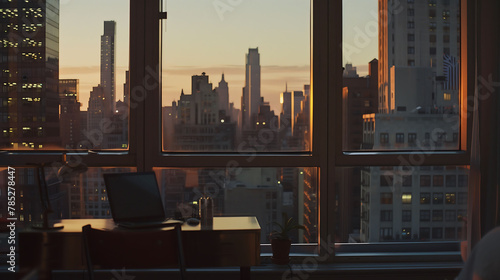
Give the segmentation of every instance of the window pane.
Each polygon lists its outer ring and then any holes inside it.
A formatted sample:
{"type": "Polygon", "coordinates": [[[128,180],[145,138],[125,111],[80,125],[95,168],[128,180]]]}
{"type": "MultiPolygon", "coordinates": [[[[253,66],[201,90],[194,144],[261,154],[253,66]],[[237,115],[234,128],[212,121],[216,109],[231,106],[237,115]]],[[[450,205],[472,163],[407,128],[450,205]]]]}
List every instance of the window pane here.
{"type": "Polygon", "coordinates": [[[226,3],[195,0],[188,5],[178,1],[168,1],[167,10],[169,14],[168,28],[163,34],[163,91],[162,95],[163,127],[163,150],[168,151],[214,151],[244,152],[263,151],[310,151],[310,108],[311,104],[310,85],[310,1],[298,0],[255,1],[251,2],[230,1],[226,3]]]}
{"type": "Polygon", "coordinates": [[[269,235],[273,229],[273,222],[282,222],[282,214],[286,213],[288,217],[292,217],[300,224],[305,226],[306,230],[291,233],[293,243],[317,243],[318,210],[316,168],[249,168],[227,169],[209,168],[197,169],[193,168],[185,169],[163,169],[157,168],[155,171],[160,182],[160,187],[168,217],[189,217],[197,214],[196,203],[201,196],[206,195],[212,197],[214,204],[214,212],[216,216],[256,216],[261,227],[261,243],[269,243],[269,235]]]}
{"type": "Polygon", "coordinates": [[[17,150],[48,149],[128,149],[128,110],[126,88],[128,88],[126,74],[128,69],[129,23],[128,1],[120,5],[95,0],[87,1],[66,1],[60,4],[56,0],[36,1],[1,1],[0,8],[4,14],[0,26],[0,35],[5,45],[0,51],[1,78],[0,99],[0,148],[17,150]],[[92,21],[87,17],[92,14],[92,21]]]}
{"type": "Polygon", "coordinates": [[[343,116],[344,133],[343,150],[458,150],[458,137],[454,137],[459,131],[460,42],[460,19],[459,0],[452,0],[447,4],[439,1],[431,6],[425,1],[379,1],[373,0],[353,1],[343,0],[343,60],[345,67],[343,78],[343,116]]]}
{"type": "Polygon", "coordinates": [[[404,178],[418,178],[425,174],[431,177],[436,176],[446,177],[451,176],[468,175],[468,167],[446,166],[434,166],[422,169],[418,167],[408,166],[396,166],[382,167],[373,166],[365,167],[339,168],[336,176],[338,180],[336,186],[337,202],[336,223],[340,242],[367,242],[372,243],[392,240],[397,241],[415,241],[456,240],[462,236],[456,235],[452,240],[451,227],[455,232],[464,225],[462,220],[467,212],[466,198],[467,194],[467,186],[448,188],[444,186],[429,186],[424,188],[417,184],[404,186],[404,178]],[[385,182],[379,178],[392,177],[390,186],[384,186],[385,182]],[[445,227],[450,228],[447,235],[442,231],[445,227]],[[455,200],[456,193],[460,196],[455,200]]]}
{"type": "MultiPolygon", "coordinates": [[[[82,173],[76,169],[62,169],[60,163],[54,163],[44,167],[49,201],[53,212],[49,216],[50,220],[64,219],[97,218],[111,218],[110,210],[103,178],[103,173],[114,173],[135,172],[136,168],[88,168],[88,170],[82,173]]],[[[17,208],[16,213],[21,226],[28,226],[35,223],[41,223],[42,204],[41,203],[37,180],[37,169],[33,168],[15,168],[15,183],[17,208]]],[[[0,170],[0,178],[1,182],[6,182],[9,175],[8,170],[5,168],[0,170]]],[[[7,218],[7,208],[5,204],[0,204],[0,218],[7,218]]],[[[0,193],[4,193],[8,190],[6,185],[0,184],[0,193]]]]}

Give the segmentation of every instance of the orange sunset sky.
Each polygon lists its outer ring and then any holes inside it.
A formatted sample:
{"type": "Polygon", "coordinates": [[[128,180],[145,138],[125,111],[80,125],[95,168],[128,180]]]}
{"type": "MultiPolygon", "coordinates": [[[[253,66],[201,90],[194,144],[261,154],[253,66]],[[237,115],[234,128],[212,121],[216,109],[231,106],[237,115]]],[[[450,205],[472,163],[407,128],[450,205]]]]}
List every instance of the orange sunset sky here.
{"type": "MultiPolygon", "coordinates": [[[[181,89],[190,94],[191,76],[206,72],[215,88],[224,72],[225,80],[229,83],[230,101],[235,103],[235,107],[240,108],[241,91],[244,85],[245,55],[249,48],[259,47],[261,59],[262,94],[276,112],[280,111],[279,96],[288,84],[288,90],[301,90],[304,84],[310,84],[310,0],[171,0],[163,2],[169,15],[167,22],[163,24],[163,105],[170,105],[172,101],[178,100],[181,89]]],[[[116,77],[117,99],[123,99],[123,85],[128,64],[129,0],[61,0],[60,11],[60,79],[80,79],[80,100],[83,110],[87,110],[89,94],[93,86],[98,86],[100,79],[100,37],[103,32],[103,21],[108,20],[117,21],[116,48],[116,77]]],[[[354,55],[345,58],[345,62],[351,62],[358,67],[360,74],[366,74],[366,64],[377,55],[377,38],[369,37],[367,44],[360,45],[357,31],[366,29],[371,36],[370,21],[376,21],[377,0],[344,0],[344,40],[355,46],[354,55]]]]}

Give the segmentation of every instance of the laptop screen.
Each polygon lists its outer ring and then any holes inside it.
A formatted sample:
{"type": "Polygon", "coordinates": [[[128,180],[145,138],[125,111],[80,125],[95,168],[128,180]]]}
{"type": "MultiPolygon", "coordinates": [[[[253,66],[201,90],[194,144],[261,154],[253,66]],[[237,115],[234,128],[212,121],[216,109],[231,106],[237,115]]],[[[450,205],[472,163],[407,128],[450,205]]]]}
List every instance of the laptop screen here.
{"type": "Polygon", "coordinates": [[[165,214],[155,174],[154,172],[147,172],[143,173],[127,173],[103,174],[112,216],[115,222],[148,222],[161,221],[165,219],[165,214]]]}

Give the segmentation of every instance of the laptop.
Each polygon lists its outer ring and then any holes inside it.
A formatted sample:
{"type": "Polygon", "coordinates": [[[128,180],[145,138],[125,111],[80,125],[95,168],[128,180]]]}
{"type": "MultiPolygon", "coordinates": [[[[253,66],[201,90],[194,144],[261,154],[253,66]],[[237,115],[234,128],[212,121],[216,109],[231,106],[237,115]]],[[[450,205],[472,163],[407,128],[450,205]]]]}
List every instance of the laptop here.
{"type": "Polygon", "coordinates": [[[126,228],[148,228],[173,226],[184,223],[182,221],[166,218],[164,209],[156,178],[155,172],[145,172],[143,173],[115,173],[103,175],[112,216],[114,221],[118,226],[126,228]]]}

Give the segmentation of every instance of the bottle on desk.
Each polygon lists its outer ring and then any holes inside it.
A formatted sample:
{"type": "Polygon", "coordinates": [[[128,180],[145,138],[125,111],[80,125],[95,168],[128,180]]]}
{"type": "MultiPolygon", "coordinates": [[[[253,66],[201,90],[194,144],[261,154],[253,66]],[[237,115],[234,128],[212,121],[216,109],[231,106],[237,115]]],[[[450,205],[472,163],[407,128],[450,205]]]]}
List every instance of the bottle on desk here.
{"type": "Polygon", "coordinates": [[[206,196],[199,198],[199,204],[198,202],[201,228],[204,229],[212,229],[213,225],[213,216],[214,210],[213,201],[211,197],[206,196]]]}

